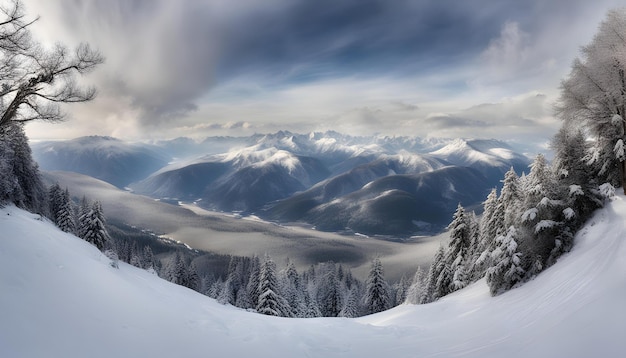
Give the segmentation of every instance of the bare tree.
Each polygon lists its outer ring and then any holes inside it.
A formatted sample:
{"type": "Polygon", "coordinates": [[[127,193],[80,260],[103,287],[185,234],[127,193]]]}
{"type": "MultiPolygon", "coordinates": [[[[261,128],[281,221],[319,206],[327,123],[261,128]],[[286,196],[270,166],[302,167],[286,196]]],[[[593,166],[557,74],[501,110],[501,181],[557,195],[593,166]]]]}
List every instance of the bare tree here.
{"type": "Polygon", "coordinates": [[[604,21],[600,24],[598,32],[590,44],[582,48],[582,59],[576,59],[573,64],[571,74],[562,82],[560,102],[556,110],[567,126],[584,128],[594,141],[588,162],[596,166],[598,178],[603,182],[609,182],[614,185],[622,185],[626,194],[626,157],[625,153],[626,107],[626,8],[609,11],[604,21]]]}
{"type": "Polygon", "coordinates": [[[81,44],[73,51],[58,43],[51,49],[45,49],[33,39],[29,28],[39,19],[28,20],[22,4],[19,0],[15,0],[7,6],[0,6],[0,128],[13,121],[24,122],[35,120],[58,121],[64,120],[64,115],[60,108],[60,103],[72,103],[89,101],[95,97],[96,91],[94,87],[83,87],[77,84],[76,76],[90,71],[103,62],[102,55],[85,44],[81,44]]]}

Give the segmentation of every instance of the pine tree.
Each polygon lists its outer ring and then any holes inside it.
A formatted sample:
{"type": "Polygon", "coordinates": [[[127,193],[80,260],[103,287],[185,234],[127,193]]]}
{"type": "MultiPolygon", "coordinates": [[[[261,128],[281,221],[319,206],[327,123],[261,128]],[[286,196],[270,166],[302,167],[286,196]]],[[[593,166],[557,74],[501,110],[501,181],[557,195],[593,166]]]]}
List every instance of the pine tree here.
{"type": "Polygon", "coordinates": [[[57,181],[48,189],[48,198],[49,216],[50,220],[58,226],[57,214],[63,203],[62,190],[57,181]]]}
{"type": "Polygon", "coordinates": [[[393,290],[395,293],[393,296],[393,300],[392,306],[395,306],[405,302],[410,284],[407,279],[405,275],[402,275],[400,281],[393,285],[393,290]]]}
{"type": "Polygon", "coordinates": [[[315,295],[310,293],[308,290],[305,290],[305,296],[306,310],[305,317],[307,318],[322,317],[322,314],[317,303],[317,300],[315,299],[315,295]]]}
{"type": "Polygon", "coordinates": [[[288,308],[284,299],[278,291],[278,282],[276,276],[276,267],[274,261],[266,254],[265,260],[261,266],[258,303],[256,307],[257,312],[268,315],[277,316],[290,317],[291,313],[288,308]]]}
{"type": "Polygon", "coordinates": [[[423,294],[425,287],[425,280],[424,273],[421,267],[418,266],[412,282],[407,291],[406,302],[412,304],[421,304],[421,298],[423,294]]]}
{"type": "MultiPolygon", "coordinates": [[[[87,229],[89,225],[88,220],[89,216],[88,215],[91,210],[92,205],[87,198],[83,196],[79,205],[77,220],[76,219],[77,225],[77,236],[83,239],[85,238],[86,234],[85,230],[87,229]]],[[[125,259],[119,249],[118,254],[120,259],[123,260],[125,259]]]]}
{"type": "Polygon", "coordinates": [[[280,288],[295,317],[305,317],[306,313],[306,304],[304,300],[304,295],[300,278],[293,262],[287,259],[287,264],[285,269],[280,272],[280,288]]]}
{"type": "Polygon", "coordinates": [[[72,203],[68,189],[66,187],[65,191],[61,191],[61,198],[55,217],[56,221],[56,225],[63,231],[69,233],[76,233],[76,225],[74,221],[74,211],[72,203]]]}
{"type": "Polygon", "coordinates": [[[337,317],[341,311],[343,306],[343,302],[342,291],[335,270],[334,263],[327,272],[318,288],[318,304],[323,316],[328,317],[337,317]]]}
{"type": "MultiPolygon", "coordinates": [[[[562,225],[562,212],[564,208],[564,202],[561,197],[554,173],[549,166],[544,156],[539,153],[531,165],[531,171],[527,177],[523,208],[525,210],[521,216],[521,223],[518,227],[517,240],[525,263],[540,261],[544,268],[546,260],[555,246],[555,238],[558,234],[562,225]]],[[[525,271],[530,267],[526,266],[525,271]]]]}
{"type": "Polygon", "coordinates": [[[351,288],[348,292],[342,309],[338,316],[343,317],[351,318],[358,317],[359,315],[358,295],[358,291],[356,287],[351,288]]]}
{"type": "Polygon", "coordinates": [[[440,297],[450,292],[457,290],[466,286],[468,282],[466,272],[466,258],[468,254],[470,243],[470,228],[466,217],[464,209],[459,203],[451,223],[448,227],[450,231],[450,238],[449,247],[446,256],[446,269],[441,272],[439,280],[442,285],[450,285],[447,287],[439,287],[440,297]],[[447,274],[450,277],[443,277],[447,274]]]}
{"type": "Polygon", "coordinates": [[[156,267],[154,255],[152,250],[150,246],[146,245],[143,249],[142,262],[141,264],[143,269],[150,270],[156,270],[156,267]]]}
{"type": "Polygon", "coordinates": [[[251,259],[248,282],[246,288],[248,297],[252,308],[256,308],[258,304],[258,299],[260,295],[260,274],[261,266],[259,258],[255,254],[251,259]]]}
{"type": "Polygon", "coordinates": [[[82,239],[95,245],[98,249],[102,251],[109,241],[109,236],[106,229],[104,216],[100,202],[96,201],[92,205],[90,210],[80,218],[80,224],[81,226],[79,231],[82,239]]]}
{"type": "Polygon", "coordinates": [[[22,123],[12,121],[0,127],[0,151],[0,158],[3,158],[2,162],[5,170],[2,175],[3,181],[1,187],[5,189],[0,194],[0,202],[13,202],[18,206],[39,214],[45,214],[47,211],[46,189],[40,178],[38,166],[32,158],[32,153],[28,143],[28,139],[24,132],[22,123]]]}
{"type": "Polygon", "coordinates": [[[420,299],[420,303],[424,304],[432,302],[439,298],[437,295],[437,282],[440,275],[445,266],[445,251],[444,247],[440,245],[434,257],[429,269],[427,277],[424,291],[420,299]]]}
{"type": "Polygon", "coordinates": [[[521,265],[521,254],[518,250],[518,245],[516,241],[517,230],[511,226],[506,236],[500,236],[497,240],[498,245],[492,254],[492,266],[487,270],[486,279],[492,295],[497,295],[511,288],[522,280],[524,274],[524,270],[521,265]]]}
{"type": "Polygon", "coordinates": [[[365,308],[367,313],[370,314],[383,311],[389,308],[390,304],[388,285],[384,277],[383,265],[377,256],[372,262],[372,264],[366,284],[365,308]]]}
{"type": "MultiPolygon", "coordinates": [[[[504,234],[509,226],[516,224],[519,216],[521,203],[522,199],[522,195],[519,183],[519,179],[513,167],[511,167],[505,174],[503,182],[503,186],[501,192],[495,211],[504,214],[502,223],[500,223],[502,227],[496,228],[495,232],[496,236],[504,234]]],[[[542,155],[539,157],[545,159],[542,155]]]]}

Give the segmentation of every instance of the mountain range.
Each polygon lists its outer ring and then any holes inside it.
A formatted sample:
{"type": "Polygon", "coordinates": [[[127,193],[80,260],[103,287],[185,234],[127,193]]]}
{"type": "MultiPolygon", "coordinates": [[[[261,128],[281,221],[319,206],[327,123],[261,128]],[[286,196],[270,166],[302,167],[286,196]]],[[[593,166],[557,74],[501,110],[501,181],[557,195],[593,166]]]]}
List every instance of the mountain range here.
{"type": "Polygon", "coordinates": [[[425,139],[413,137],[355,137],[333,132],[302,134],[281,131],[277,133],[244,137],[211,137],[199,142],[186,138],[148,143],[129,143],[109,137],[84,137],[68,141],[36,143],[33,147],[34,156],[42,169],[79,172],[105,181],[121,188],[127,187],[135,193],[167,200],[193,202],[206,209],[256,215],[264,219],[279,222],[302,222],[320,230],[399,237],[440,232],[449,221],[458,203],[477,210],[491,188],[499,186],[504,173],[512,166],[518,173],[527,169],[529,160],[502,141],[474,139],[425,139]]]}

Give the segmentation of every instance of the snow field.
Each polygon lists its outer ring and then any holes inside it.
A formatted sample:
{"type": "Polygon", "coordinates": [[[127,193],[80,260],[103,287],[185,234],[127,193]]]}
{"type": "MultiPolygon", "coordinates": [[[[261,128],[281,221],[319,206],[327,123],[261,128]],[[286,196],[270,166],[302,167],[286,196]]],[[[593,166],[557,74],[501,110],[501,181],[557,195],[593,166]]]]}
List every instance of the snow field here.
{"type": "Polygon", "coordinates": [[[222,305],[193,291],[174,285],[144,271],[123,263],[116,270],[109,265],[109,259],[88,243],[58,230],[34,215],[11,206],[0,209],[0,356],[5,357],[217,357],[384,357],[624,357],[626,330],[626,197],[620,196],[599,211],[577,236],[574,250],[531,282],[497,297],[490,297],[484,279],[429,305],[403,305],[382,313],[356,319],[334,318],[296,319],[269,317],[222,305]]]}

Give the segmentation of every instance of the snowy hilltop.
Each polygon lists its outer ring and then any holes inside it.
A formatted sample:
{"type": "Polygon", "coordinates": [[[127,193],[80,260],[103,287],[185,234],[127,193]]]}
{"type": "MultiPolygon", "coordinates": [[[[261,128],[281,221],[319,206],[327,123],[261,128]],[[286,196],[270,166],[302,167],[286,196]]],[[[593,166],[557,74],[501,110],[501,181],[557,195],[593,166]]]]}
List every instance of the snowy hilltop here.
{"type": "Polygon", "coordinates": [[[0,210],[0,288],[0,352],[7,357],[109,357],[113,356],[156,357],[254,356],[259,357],[377,357],[392,353],[394,357],[616,357],[623,356],[623,335],[626,330],[626,260],[626,197],[619,196],[598,211],[576,237],[576,246],[553,266],[525,285],[492,298],[484,279],[430,304],[422,305],[402,305],[388,311],[356,319],[335,318],[293,319],[263,316],[222,304],[186,288],[169,283],[148,272],[120,262],[118,270],[111,266],[111,261],[92,245],[58,229],[44,219],[10,205],[0,210]]]}

